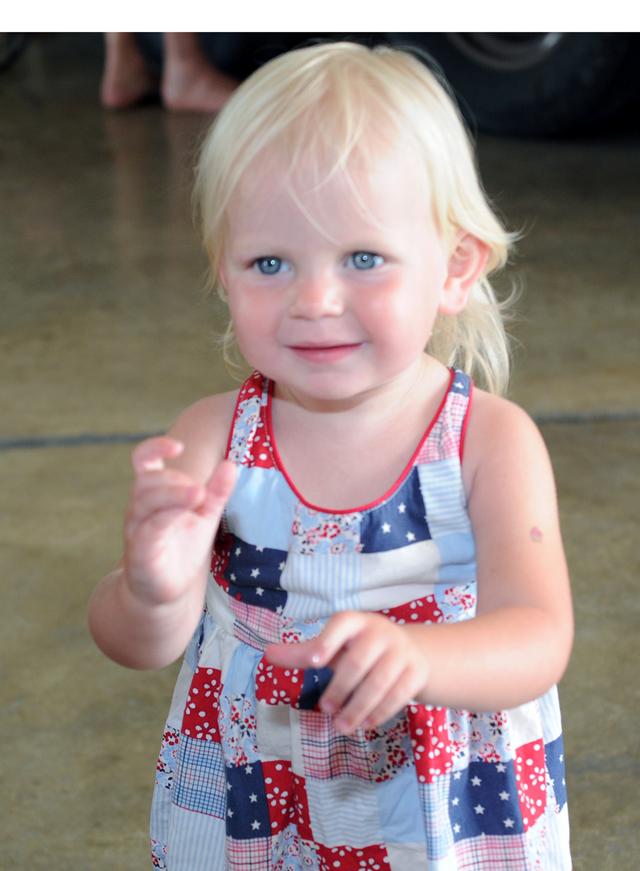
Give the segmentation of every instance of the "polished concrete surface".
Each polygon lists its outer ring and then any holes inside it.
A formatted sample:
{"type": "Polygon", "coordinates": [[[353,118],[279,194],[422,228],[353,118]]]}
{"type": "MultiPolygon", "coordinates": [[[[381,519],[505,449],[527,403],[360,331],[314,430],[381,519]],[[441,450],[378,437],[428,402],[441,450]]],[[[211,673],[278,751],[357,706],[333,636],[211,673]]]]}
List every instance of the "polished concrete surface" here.
{"type": "MultiPolygon", "coordinates": [[[[3,812],[0,816],[1,868],[64,871],[110,868],[134,871],[147,867],[147,815],[157,749],[176,668],[156,674],[129,672],[104,659],[93,646],[85,625],[86,602],[97,580],[119,554],[121,514],[129,481],[129,445],[116,439],[166,429],[181,408],[203,394],[233,386],[212,344],[223,312],[200,294],[205,262],[190,223],[189,190],[193,153],[207,120],[197,116],[170,116],[154,105],[122,114],[104,113],[97,104],[101,56],[99,40],[53,36],[36,41],[14,69],[0,75],[0,470],[0,563],[3,577],[1,719],[3,812]]],[[[539,419],[556,469],[564,536],[573,579],[577,632],[573,661],[561,685],[575,866],[580,871],[635,869],[640,851],[638,785],[640,767],[638,663],[640,656],[637,531],[639,410],[637,241],[639,234],[640,134],[631,130],[613,137],[569,142],[480,141],[480,161],[487,189],[510,226],[525,231],[510,273],[523,288],[518,320],[512,328],[519,344],[511,396],[539,419]]]]}

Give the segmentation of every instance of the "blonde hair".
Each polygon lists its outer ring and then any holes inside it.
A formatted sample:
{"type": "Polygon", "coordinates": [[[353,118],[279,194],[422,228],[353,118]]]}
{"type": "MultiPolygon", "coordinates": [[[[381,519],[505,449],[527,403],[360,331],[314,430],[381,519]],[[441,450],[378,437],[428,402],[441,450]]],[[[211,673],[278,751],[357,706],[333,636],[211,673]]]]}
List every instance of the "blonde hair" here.
{"type": "MultiPolygon", "coordinates": [[[[218,275],[226,239],[226,216],[229,203],[243,175],[270,147],[281,152],[290,175],[303,157],[308,162],[311,155],[326,178],[347,167],[353,157],[375,158],[381,146],[401,137],[417,146],[430,182],[433,213],[438,230],[449,245],[460,231],[474,235],[488,247],[489,255],[485,272],[472,289],[466,308],[456,316],[439,315],[426,350],[446,365],[464,369],[489,391],[504,393],[509,378],[509,345],[503,318],[509,301],[499,303],[487,276],[505,265],[514,235],[507,232],[491,209],[480,184],[473,149],[461,117],[446,85],[420,60],[408,52],[387,46],[368,47],[347,41],[314,45],[282,54],[258,70],[239,87],[214,122],[202,145],[196,170],[194,204],[209,259],[208,285],[227,301],[218,275]],[[327,166],[328,155],[333,155],[333,165],[327,166]]],[[[232,363],[233,323],[229,324],[223,343],[225,359],[232,363]]]]}

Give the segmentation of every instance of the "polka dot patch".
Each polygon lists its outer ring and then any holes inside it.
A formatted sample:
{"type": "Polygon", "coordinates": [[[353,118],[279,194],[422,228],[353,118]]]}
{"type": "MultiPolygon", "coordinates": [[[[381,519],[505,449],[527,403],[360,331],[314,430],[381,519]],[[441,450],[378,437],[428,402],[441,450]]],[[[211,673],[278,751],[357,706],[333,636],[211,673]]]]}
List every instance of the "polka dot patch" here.
{"type": "Polygon", "coordinates": [[[218,722],[218,702],[221,686],[221,671],[213,668],[197,668],[194,674],[186,701],[181,730],[183,734],[192,738],[210,741],[220,741],[218,722]]]}
{"type": "Polygon", "coordinates": [[[371,845],[359,848],[347,846],[326,847],[318,844],[318,850],[321,860],[322,869],[341,871],[390,871],[390,861],[386,849],[383,845],[371,845]]]}
{"type": "Polygon", "coordinates": [[[546,806],[546,773],[544,747],[542,740],[538,740],[522,746],[516,752],[515,768],[519,802],[525,830],[529,829],[544,811],[546,806]]]}
{"type": "Polygon", "coordinates": [[[431,783],[438,777],[451,771],[453,764],[453,749],[449,733],[446,708],[441,708],[413,705],[408,708],[408,715],[411,741],[418,779],[422,783],[431,783]]]}
{"type": "Polygon", "coordinates": [[[443,622],[444,618],[443,613],[437,605],[434,595],[428,595],[428,596],[397,606],[388,609],[384,609],[380,612],[392,621],[402,625],[415,622],[420,623],[434,623],[443,622]]]}
{"type": "Polygon", "coordinates": [[[294,668],[284,668],[270,664],[263,658],[258,664],[256,672],[256,699],[261,700],[271,705],[282,704],[297,705],[303,685],[304,673],[302,669],[294,668]]]}

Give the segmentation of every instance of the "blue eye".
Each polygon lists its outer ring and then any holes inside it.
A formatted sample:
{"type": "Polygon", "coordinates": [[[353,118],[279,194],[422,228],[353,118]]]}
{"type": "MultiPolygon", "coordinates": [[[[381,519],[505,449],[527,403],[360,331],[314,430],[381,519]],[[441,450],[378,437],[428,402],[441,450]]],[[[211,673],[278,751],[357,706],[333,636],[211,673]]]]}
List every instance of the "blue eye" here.
{"type": "Polygon", "coordinates": [[[372,252],[358,251],[349,256],[349,262],[358,270],[369,270],[384,263],[384,258],[372,252]]]}
{"type": "Polygon", "coordinates": [[[274,257],[261,257],[256,260],[253,265],[264,275],[274,275],[285,269],[285,263],[280,258],[274,257]]]}

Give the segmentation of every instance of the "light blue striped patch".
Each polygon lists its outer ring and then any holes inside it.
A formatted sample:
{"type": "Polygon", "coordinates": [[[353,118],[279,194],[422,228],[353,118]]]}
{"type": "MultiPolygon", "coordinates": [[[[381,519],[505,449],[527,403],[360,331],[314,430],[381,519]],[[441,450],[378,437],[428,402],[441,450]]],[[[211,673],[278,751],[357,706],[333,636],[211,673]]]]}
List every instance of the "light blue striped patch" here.
{"type": "Polygon", "coordinates": [[[454,457],[449,459],[418,466],[422,494],[424,499],[427,519],[434,540],[440,554],[441,562],[438,574],[438,582],[447,583],[469,583],[476,580],[475,545],[471,524],[468,515],[459,459],[454,457]]]}
{"type": "Polygon", "coordinates": [[[413,843],[422,841],[425,837],[423,818],[415,811],[419,806],[419,794],[414,766],[403,769],[389,780],[376,784],[381,824],[381,841],[393,843],[413,843]]]}
{"type": "Polygon", "coordinates": [[[253,545],[288,551],[290,538],[296,498],[279,471],[274,468],[250,467],[239,467],[239,473],[237,482],[225,512],[230,530],[241,539],[253,545]]]}
{"type": "Polygon", "coordinates": [[[166,867],[172,871],[209,871],[213,869],[226,867],[225,852],[226,829],[224,821],[209,815],[190,811],[174,805],[171,812],[169,850],[166,867]]]}
{"type": "Polygon", "coordinates": [[[225,694],[229,696],[244,695],[255,700],[255,675],[258,663],[262,656],[262,652],[244,644],[239,644],[234,651],[227,669],[224,690],[225,694]]]}
{"type": "Polygon", "coordinates": [[[348,844],[355,847],[378,843],[380,835],[380,810],[376,794],[379,784],[368,783],[353,777],[344,776],[322,781],[312,778],[307,778],[306,783],[309,805],[311,828],[316,841],[330,847],[348,844]]]}
{"type": "Polygon", "coordinates": [[[546,744],[555,740],[562,735],[562,729],[560,708],[557,687],[553,685],[544,695],[538,699],[538,703],[540,714],[540,719],[543,729],[543,737],[546,744]]]}
{"type": "Polygon", "coordinates": [[[465,533],[452,533],[438,537],[436,542],[441,558],[441,563],[438,573],[438,582],[455,582],[464,583],[473,582],[476,578],[475,545],[474,537],[470,531],[465,533]]]}
{"type": "Polygon", "coordinates": [[[360,586],[361,556],[356,553],[328,554],[318,553],[311,555],[290,553],[280,580],[281,587],[288,593],[284,614],[300,619],[319,619],[329,616],[336,611],[347,610],[360,608],[359,590],[360,586]]]}
{"type": "Polygon", "coordinates": [[[466,501],[459,459],[456,457],[418,466],[419,479],[426,510],[427,521],[433,538],[437,539],[441,536],[459,532],[469,532],[471,527],[466,508],[466,501]]]}

